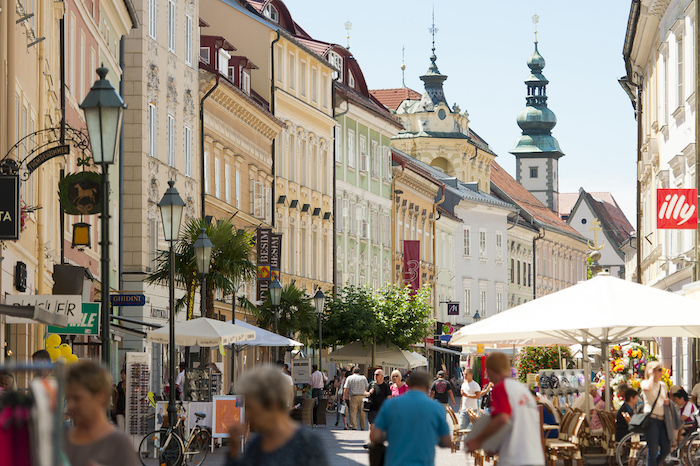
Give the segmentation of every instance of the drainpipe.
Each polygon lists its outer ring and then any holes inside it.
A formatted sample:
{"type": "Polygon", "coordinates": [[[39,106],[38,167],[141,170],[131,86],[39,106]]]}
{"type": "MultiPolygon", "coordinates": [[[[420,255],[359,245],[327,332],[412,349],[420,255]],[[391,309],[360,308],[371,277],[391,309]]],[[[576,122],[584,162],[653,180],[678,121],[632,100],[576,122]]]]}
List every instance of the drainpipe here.
{"type": "MultiPolygon", "coordinates": [[[[123,125],[120,134],[119,161],[119,193],[118,206],[119,216],[118,227],[119,229],[118,234],[119,238],[118,247],[118,281],[120,290],[124,290],[123,275],[124,231],[123,225],[124,213],[124,132],[123,125]]],[[[120,37],[120,54],[119,63],[121,71],[119,90],[120,95],[124,100],[125,94],[125,81],[124,77],[125,61],[125,36],[120,37]]],[[[119,315],[122,315],[122,309],[120,305],[119,310],[119,315]]]]}
{"type": "Polygon", "coordinates": [[[540,228],[537,236],[533,238],[533,262],[532,271],[533,277],[532,275],[533,288],[532,292],[533,296],[533,300],[537,298],[536,291],[536,285],[537,285],[536,281],[537,273],[536,268],[537,264],[536,251],[536,244],[538,239],[543,239],[545,236],[545,232],[544,228],[540,228]]]}
{"type": "MultiPolygon", "coordinates": [[[[271,147],[271,154],[272,162],[271,166],[272,178],[273,178],[271,190],[272,195],[273,209],[271,221],[271,225],[273,229],[275,228],[276,210],[276,151],[276,139],[273,139],[271,147]]],[[[271,42],[271,74],[270,105],[270,113],[275,114],[275,70],[274,49],[274,45],[280,40],[280,34],[278,29],[276,39],[271,42]]],[[[235,301],[234,303],[234,319],[235,317],[235,301]]]]}
{"type": "MultiPolygon", "coordinates": [[[[637,201],[637,236],[636,240],[637,244],[636,271],[637,277],[637,283],[642,284],[642,256],[641,243],[642,219],[643,213],[642,208],[641,183],[639,179],[639,171],[637,177],[636,201],[637,201]]],[[[636,106],[637,128],[637,163],[638,171],[642,161],[642,143],[643,139],[642,116],[642,86],[641,82],[637,84],[637,99],[636,106]]],[[[696,171],[697,169],[697,155],[696,157],[696,171]]],[[[698,117],[696,110],[696,120],[698,117]]],[[[697,171],[696,178],[697,180],[697,171]]]]}
{"type": "MultiPolygon", "coordinates": [[[[694,85],[695,97],[695,127],[696,135],[695,140],[696,144],[695,155],[695,183],[698,190],[698,201],[700,201],[700,160],[697,153],[698,143],[700,140],[700,113],[698,113],[698,105],[700,97],[700,33],[696,30],[694,31],[695,41],[695,81],[694,85]]],[[[695,260],[693,264],[694,270],[694,281],[700,280],[700,247],[700,222],[696,229],[694,258],[695,260]]],[[[700,13],[700,1],[695,0],[696,19],[700,13]]],[[[697,19],[694,27],[697,28],[697,19]]],[[[692,373],[698,373],[695,369],[692,373]]],[[[693,383],[697,382],[693,379],[693,383]]]]}
{"type": "Polygon", "coordinates": [[[392,231],[391,235],[392,243],[392,269],[391,273],[392,279],[392,283],[394,283],[393,278],[396,262],[397,253],[396,248],[397,246],[396,229],[395,225],[399,224],[396,215],[398,205],[394,205],[396,201],[396,183],[405,176],[406,163],[404,161],[396,160],[402,166],[402,171],[395,176],[392,176],[391,198],[392,202],[391,214],[392,218],[392,231]]]}

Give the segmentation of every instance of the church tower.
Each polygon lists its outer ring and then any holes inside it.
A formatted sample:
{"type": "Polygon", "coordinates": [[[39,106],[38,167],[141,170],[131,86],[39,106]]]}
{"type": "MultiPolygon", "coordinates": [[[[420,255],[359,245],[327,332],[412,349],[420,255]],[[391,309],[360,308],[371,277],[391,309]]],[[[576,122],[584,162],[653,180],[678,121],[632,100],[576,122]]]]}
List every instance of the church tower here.
{"type": "Polygon", "coordinates": [[[522,133],[510,153],[516,156],[516,180],[552,211],[558,212],[559,177],[558,172],[558,161],[563,154],[556,139],[552,136],[551,131],[556,124],[556,116],[547,106],[546,87],[549,81],[541,74],[546,62],[538,50],[538,44],[535,40],[535,51],[527,60],[527,64],[531,71],[525,82],[527,88],[526,107],[517,115],[517,124],[522,129],[522,133]]]}

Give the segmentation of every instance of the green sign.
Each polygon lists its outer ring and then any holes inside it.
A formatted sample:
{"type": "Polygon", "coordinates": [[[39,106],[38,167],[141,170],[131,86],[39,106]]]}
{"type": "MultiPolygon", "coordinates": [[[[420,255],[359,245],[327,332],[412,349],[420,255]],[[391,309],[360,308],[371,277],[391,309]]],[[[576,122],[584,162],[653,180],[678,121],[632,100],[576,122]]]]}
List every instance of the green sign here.
{"type": "Polygon", "coordinates": [[[99,333],[99,315],[100,303],[82,303],[82,314],[80,323],[74,324],[70,324],[66,327],[49,326],[47,332],[64,335],[93,335],[97,336],[99,333]]]}

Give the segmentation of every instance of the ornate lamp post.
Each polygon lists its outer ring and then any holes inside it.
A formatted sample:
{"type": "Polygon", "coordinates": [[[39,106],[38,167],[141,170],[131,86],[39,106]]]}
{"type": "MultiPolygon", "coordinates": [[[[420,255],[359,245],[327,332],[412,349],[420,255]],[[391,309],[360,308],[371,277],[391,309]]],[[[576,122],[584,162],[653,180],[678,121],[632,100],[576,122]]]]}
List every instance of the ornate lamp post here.
{"type": "Polygon", "coordinates": [[[478,310],[477,310],[474,315],[473,318],[474,323],[476,323],[480,321],[481,320],[481,316],[479,314],[478,310]]]}
{"type": "Polygon", "coordinates": [[[175,363],[177,355],[175,345],[175,272],[174,263],[175,259],[174,248],[174,244],[178,239],[183,210],[185,205],[177,190],[174,186],[175,181],[168,181],[169,187],[158,205],[160,210],[164,233],[164,239],[169,242],[169,304],[170,310],[169,333],[169,384],[170,386],[168,408],[168,418],[171,426],[174,426],[176,422],[175,390],[176,370],[175,363]]]}
{"type": "Polygon", "coordinates": [[[96,70],[101,79],[96,81],[80,106],[84,113],[94,164],[102,166],[102,184],[101,237],[101,350],[103,363],[109,368],[111,364],[110,346],[110,304],[109,297],[110,293],[109,224],[109,189],[108,166],[113,163],[119,148],[123,117],[123,111],[126,106],[122,99],[106,77],[109,69],[101,67],[96,70]]]}
{"type": "Polygon", "coordinates": [[[325,296],[319,287],[313,298],[315,308],[318,315],[319,329],[318,361],[318,366],[320,371],[322,368],[321,358],[322,342],[322,318],[325,301],[325,296]]]}
{"type": "MultiPolygon", "coordinates": [[[[278,279],[276,278],[270,283],[269,290],[271,300],[274,310],[274,332],[277,333],[278,331],[278,322],[279,306],[281,301],[281,297],[282,287],[278,279]]],[[[276,359],[279,359],[279,347],[277,347],[276,352],[276,359]]]]}
{"type": "MultiPolygon", "coordinates": [[[[197,268],[201,276],[203,277],[209,273],[213,245],[206,233],[206,228],[200,228],[200,234],[194,243],[193,248],[196,256],[197,268]]],[[[206,289],[201,289],[200,294],[201,294],[200,299],[204,302],[206,293],[206,289]]],[[[201,308],[205,309],[204,304],[201,308]]],[[[203,314],[202,317],[206,317],[203,314]]]]}

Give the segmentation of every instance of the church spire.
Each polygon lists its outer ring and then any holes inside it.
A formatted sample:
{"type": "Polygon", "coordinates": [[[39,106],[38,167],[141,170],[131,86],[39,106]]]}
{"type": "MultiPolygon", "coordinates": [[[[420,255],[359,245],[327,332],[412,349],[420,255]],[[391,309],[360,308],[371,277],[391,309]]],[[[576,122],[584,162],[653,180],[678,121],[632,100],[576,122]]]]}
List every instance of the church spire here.
{"type": "Polygon", "coordinates": [[[444,93],[443,87],[443,83],[448,77],[440,73],[436,64],[437,57],[435,53],[435,36],[439,30],[435,27],[434,12],[433,7],[432,26],[428,29],[432,36],[432,53],[430,57],[431,63],[425,75],[419,77],[424,82],[425,92],[421,100],[421,105],[427,110],[431,110],[441,102],[448,106],[444,93]]]}

